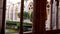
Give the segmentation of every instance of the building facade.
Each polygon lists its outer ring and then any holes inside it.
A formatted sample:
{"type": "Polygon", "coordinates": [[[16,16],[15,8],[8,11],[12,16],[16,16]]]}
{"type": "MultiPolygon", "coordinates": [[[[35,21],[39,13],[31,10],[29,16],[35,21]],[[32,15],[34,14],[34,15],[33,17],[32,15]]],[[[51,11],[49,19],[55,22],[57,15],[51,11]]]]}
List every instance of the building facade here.
{"type": "Polygon", "coordinates": [[[16,20],[17,22],[18,18],[18,3],[14,4],[11,4],[6,7],[6,19],[9,20],[15,21],[16,20]]]}
{"type": "MultiPolygon", "coordinates": [[[[8,2],[8,5],[6,5],[6,18],[7,20],[16,21],[20,21],[20,18],[18,18],[18,14],[21,10],[21,2],[18,2],[13,4],[12,2],[8,2]]],[[[33,2],[29,1],[30,0],[25,0],[24,3],[24,11],[28,12],[30,14],[33,10],[33,2]],[[30,9],[29,10],[29,8],[30,8],[30,9]]]]}
{"type": "Polygon", "coordinates": [[[28,6],[28,12],[30,15],[33,11],[33,2],[30,2],[28,6]]]}

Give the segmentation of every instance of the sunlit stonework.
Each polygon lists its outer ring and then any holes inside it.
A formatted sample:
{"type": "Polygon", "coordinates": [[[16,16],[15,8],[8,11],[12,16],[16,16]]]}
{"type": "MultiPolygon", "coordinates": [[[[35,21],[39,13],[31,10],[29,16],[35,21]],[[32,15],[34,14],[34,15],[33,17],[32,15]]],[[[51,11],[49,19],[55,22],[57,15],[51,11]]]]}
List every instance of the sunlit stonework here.
{"type": "Polygon", "coordinates": [[[50,1],[51,0],[47,1],[46,8],[47,15],[46,26],[46,30],[50,30],[50,19],[51,7],[50,1]]]}

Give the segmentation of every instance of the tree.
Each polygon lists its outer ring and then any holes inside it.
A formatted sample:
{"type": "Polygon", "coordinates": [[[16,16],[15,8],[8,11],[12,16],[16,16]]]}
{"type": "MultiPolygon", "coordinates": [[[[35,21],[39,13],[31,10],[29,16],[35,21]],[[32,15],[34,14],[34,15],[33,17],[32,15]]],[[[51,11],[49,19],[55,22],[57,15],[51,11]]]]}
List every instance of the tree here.
{"type": "Polygon", "coordinates": [[[19,11],[18,16],[20,18],[21,13],[19,11]]]}
{"type": "MultiPolygon", "coordinates": [[[[30,14],[27,13],[29,12],[24,11],[23,18],[26,19],[30,19],[31,23],[32,22],[33,12],[30,14]]],[[[18,17],[20,18],[20,14],[22,13],[18,13],[18,17]]]]}
{"type": "MultiPolygon", "coordinates": [[[[27,19],[29,15],[28,12],[24,11],[23,18],[26,19],[27,19]]],[[[20,18],[21,13],[18,13],[18,17],[20,18]]]]}
{"type": "Polygon", "coordinates": [[[32,23],[33,13],[33,11],[30,15],[30,18],[29,18],[32,23]]]}

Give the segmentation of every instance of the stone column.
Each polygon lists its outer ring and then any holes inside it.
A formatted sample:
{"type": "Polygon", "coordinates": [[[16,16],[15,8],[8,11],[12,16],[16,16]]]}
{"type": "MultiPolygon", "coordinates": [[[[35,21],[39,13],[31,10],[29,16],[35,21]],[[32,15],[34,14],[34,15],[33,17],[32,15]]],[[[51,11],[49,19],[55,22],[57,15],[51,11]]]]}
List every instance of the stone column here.
{"type": "Polygon", "coordinates": [[[47,20],[46,8],[46,0],[34,0],[34,6],[33,10],[34,8],[33,13],[33,34],[46,34],[45,24],[46,18],[47,20]]]}
{"type": "Polygon", "coordinates": [[[3,0],[0,0],[0,30],[1,32],[2,24],[2,19],[3,7],[3,0]]]}

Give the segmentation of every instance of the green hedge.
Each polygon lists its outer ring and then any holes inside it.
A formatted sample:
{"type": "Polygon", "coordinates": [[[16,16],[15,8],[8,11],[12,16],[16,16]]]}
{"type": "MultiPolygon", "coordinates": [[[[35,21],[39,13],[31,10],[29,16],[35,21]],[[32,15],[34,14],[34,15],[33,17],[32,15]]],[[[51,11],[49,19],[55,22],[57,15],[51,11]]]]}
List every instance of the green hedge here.
{"type": "MultiPolygon", "coordinates": [[[[18,27],[19,30],[20,22],[10,21],[6,21],[6,25],[10,26],[11,24],[11,26],[14,25],[18,27]]],[[[24,29],[23,27],[24,31],[29,31],[28,28],[32,28],[32,24],[30,23],[25,22],[23,23],[24,29]]]]}
{"type": "MultiPolygon", "coordinates": [[[[6,21],[6,25],[13,25],[20,26],[20,22],[10,21],[6,21]]],[[[32,26],[32,24],[30,23],[25,22],[24,24],[23,22],[23,26],[32,26]]]]}

